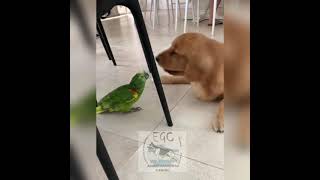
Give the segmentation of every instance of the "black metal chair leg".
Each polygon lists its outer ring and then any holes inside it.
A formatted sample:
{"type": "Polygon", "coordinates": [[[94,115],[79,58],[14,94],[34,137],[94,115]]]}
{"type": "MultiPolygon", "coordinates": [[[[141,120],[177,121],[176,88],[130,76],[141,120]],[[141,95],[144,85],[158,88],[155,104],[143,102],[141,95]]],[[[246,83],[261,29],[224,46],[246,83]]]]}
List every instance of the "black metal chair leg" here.
{"type": "Polygon", "coordinates": [[[119,180],[119,179],[113,165],[109,155],[103,141],[99,131],[97,127],[96,130],[96,152],[99,160],[109,180],[119,180]]]}
{"type": "Polygon", "coordinates": [[[115,66],[117,65],[114,58],[112,51],[110,46],[106,35],[102,24],[100,18],[97,18],[97,30],[99,34],[101,41],[107,54],[109,59],[112,60],[112,61],[115,66]]]}
{"type": "Polygon", "coordinates": [[[152,74],[154,81],[160,100],[165,116],[168,126],[173,126],[170,113],[165,96],[161,83],[161,82],[157,68],[154,57],[153,53],[144,21],[142,13],[140,7],[139,2],[136,0],[129,0],[125,2],[127,2],[127,6],[131,11],[133,15],[139,36],[147,62],[148,66],[149,69],[152,74]]]}
{"type": "MultiPolygon", "coordinates": [[[[97,37],[99,37],[103,45],[105,43],[104,39],[100,37],[102,36],[99,34],[101,34],[100,30],[98,26],[98,23],[97,26],[97,33],[98,31],[97,37]]],[[[109,52],[109,51],[105,49],[107,55],[110,61],[111,61],[112,57],[109,52]]]]}

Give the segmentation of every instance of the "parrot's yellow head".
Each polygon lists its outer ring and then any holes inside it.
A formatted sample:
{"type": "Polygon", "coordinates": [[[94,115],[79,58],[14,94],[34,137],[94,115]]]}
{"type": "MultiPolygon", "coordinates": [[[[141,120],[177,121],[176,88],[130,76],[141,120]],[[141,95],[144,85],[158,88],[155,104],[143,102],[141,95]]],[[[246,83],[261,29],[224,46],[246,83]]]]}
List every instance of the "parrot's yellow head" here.
{"type": "Polygon", "coordinates": [[[130,82],[130,87],[135,89],[139,92],[142,92],[145,86],[145,83],[148,78],[149,78],[149,74],[147,72],[143,71],[143,72],[135,74],[135,75],[130,82]]]}

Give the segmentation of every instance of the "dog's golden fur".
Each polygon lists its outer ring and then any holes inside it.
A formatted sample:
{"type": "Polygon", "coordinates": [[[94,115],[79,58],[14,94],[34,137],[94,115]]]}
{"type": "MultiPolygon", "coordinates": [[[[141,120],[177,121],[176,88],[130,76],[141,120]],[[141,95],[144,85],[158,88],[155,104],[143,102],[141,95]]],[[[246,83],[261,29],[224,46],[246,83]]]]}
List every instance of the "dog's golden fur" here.
{"type": "Polygon", "coordinates": [[[242,21],[228,16],[225,19],[225,23],[224,30],[225,34],[224,57],[224,63],[225,85],[224,83],[226,100],[227,105],[234,105],[240,108],[239,121],[240,129],[238,137],[239,137],[239,141],[243,144],[249,145],[250,139],[250,30],[249,25],[242,21]]]}
{"type": "MultiPolygon", "coordinates": [[[[200,99],[204,101],[209,101],[220,100],[224,94],[224,82],[223,51],[223,44],[198,33],[185,33],[175,39],[172,43],[171,47],[159,54],[156,59],[161,67],[167,72],[174,76],[162,76],[161,80],[163,84],[172,84],[191,83],[194,94],[200,99]]],[[[214,123],[215,129],[219,132],[224,132],[223,117],[219,114],[223,118],[218,118],[218,121],[214,123]]]]}
{"type": "MultiPolygon", "coordinates": [[[[240,104],[243,110],[241,119],[244,123],[244,127],[248,125],[250,106],[250,57],[249,31],[248,26],[242,25],[225,16],[225,43],[221,43],[215,40],[209,38],[199,33],[185,33],[175,39],[172,43],[171,47],[160,53],[156,58],[159,65],[172,76],[162,76],[161,80],[163,84],[183,84],[190,83],[195,94],[200,100],[207,101],[221,100],[217,114],[217,119],[212,122],[213,128],[218,132],[224,132],[224,101],[239,105],[240,104]]],[[[248,134],[246,134],[244,139],[248,139],[248,134]]]]}

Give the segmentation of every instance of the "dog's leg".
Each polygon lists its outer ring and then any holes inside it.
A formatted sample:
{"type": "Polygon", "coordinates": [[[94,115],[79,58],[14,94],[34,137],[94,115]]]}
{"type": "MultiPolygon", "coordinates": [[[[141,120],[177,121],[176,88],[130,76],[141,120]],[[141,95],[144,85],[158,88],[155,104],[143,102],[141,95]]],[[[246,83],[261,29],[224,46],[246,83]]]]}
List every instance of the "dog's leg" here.
{"type": "Polygon", "coordinates": [[[215,131],[219,133],[223,133],[224,131],[224,100],[222,100],[219,105],[219,108],[217,114],[217,118],[212,121],[212,126],[215,131]]]}
{"type": "Polygon", "coordinates": [[[198,82],[191,82],[191,84],[192,90],[195,96],[202,101],[210,101],[208,102],[215,101],[220,101],[224,98],[223,89],[223,83],[222,85],[220,84],[213,88],[208,87],[207,88],[205,83],[202,84],[198,82]]]}
{"type": "Polygon", "coordinates": [[[189,84],[190,82],[186,80],[184,76],[172,76],[164,75],[166,76],[161,76],[161,80],[162,84],[189,84]]]}

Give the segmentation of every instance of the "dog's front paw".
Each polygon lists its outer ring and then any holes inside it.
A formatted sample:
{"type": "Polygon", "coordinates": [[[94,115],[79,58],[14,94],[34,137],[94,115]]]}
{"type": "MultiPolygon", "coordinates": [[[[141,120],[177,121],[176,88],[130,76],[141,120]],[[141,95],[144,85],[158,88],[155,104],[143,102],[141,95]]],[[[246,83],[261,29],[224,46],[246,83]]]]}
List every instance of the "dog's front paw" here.
{"type": "Polygon", "coordinates": [[[219,120],[215,120],[212,122],[212,126],[213,130],[217,132],[218,133],[224,133],[224,122],[219,120]]]}
{"type": "Polygon", "coordinates": [[[224,131],[224,100],[221,101],[223,102],[220,102],[219,108],[217,114],[217,118],[212,121],[212,126],[215,131],[219,133],[223,133],[224,131]]]}

